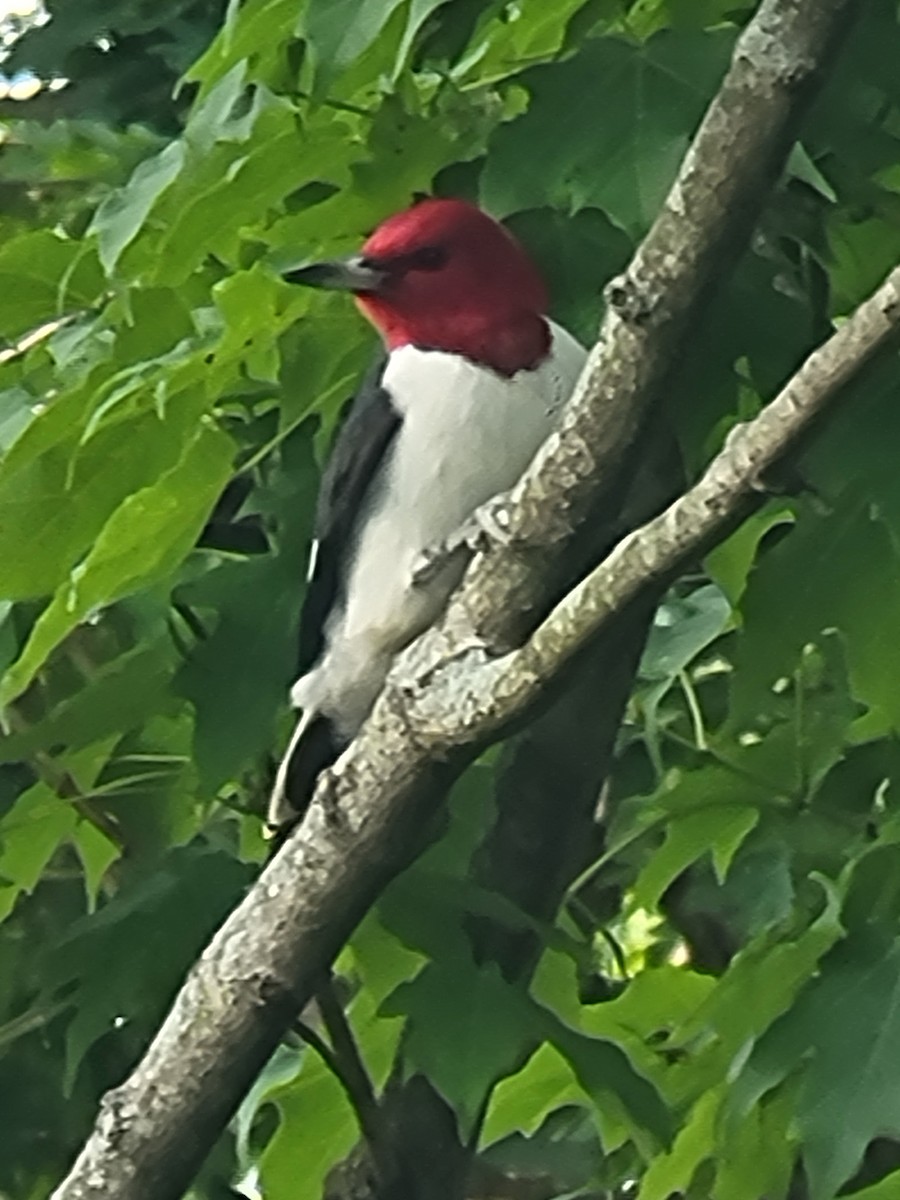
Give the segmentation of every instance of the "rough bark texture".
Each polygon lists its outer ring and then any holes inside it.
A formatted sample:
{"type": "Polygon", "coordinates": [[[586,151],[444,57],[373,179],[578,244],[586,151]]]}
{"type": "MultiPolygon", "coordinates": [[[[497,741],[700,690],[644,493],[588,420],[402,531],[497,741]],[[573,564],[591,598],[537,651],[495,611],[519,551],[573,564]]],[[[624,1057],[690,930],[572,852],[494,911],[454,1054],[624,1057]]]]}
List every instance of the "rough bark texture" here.
{"type": "Polygon", "coordinates": [[[508,691],[517,676],[550,678],[590,639],[594,630],[646,591],[672,576],[729,534],[766,495],[766,479],[846,388],[881,352],[896,342],[900,328],[900,266],[889,275],[882,285],[827,342],[813,352],[779,394],[754,420],[733,429],[724,447],[696,485],[641,529],[623,539],[594,571],[567,595],[522,649],[507,657],[509,672],[502,687],[508,691]]]}
{"type": "Polygon", "coordinates": [[[94,1130],[55,1200],[177,1200],[293,1016],[310,997],[324,969],[388,879],[420,852],[445,788],[484,744],[526,713],[551,677],[610,620],[731,528],[751,504],[762,470],[785,450],[810,418],[900,325],[896,277],[806,367],[769,412],[735,436],[700,484],[642,531],[630,537],[546,618],[524,646],[521,638],[558,594],[565,547],[650,409],[664,392],[688,326],[697,318],[712,284],[743,248],[768,189],[783,165],[803,106],[859,0],[765,0],[739,41],[731,69],[694,142],[663,211],[625,275],[609,288],[610,310],[561,431],[550,439],[505,510],[511,541],[479,557],[442,624],[405,654],[357,741],[321,785],[308,815],[197,962],[146,1055],[129,1080],[106,1096],[94,1130]]]}

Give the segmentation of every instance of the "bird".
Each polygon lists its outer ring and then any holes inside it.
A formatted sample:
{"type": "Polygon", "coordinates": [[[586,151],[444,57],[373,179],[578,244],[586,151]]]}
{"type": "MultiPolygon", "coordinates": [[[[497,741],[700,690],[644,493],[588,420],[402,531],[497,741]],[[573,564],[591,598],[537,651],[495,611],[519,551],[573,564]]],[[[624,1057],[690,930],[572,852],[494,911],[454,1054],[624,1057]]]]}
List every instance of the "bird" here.
{"type": "Polygon", "coordinates": [[[460,198],[425,198],[383,220],[352,257],[312,263],[282,273],[288,283],[351,292],[360,311],[381,335],[382,351],[363,381],[338,432],[321,477],[299,634],[298,677],[289,696],[300,717],[277,771],[270,798],[267,825],[274,834],[295,823],[308,806],[320,773],[337,760],[364,722],[397,655],[438,618],[465,570],[465,557],[439,554],[484,504],[513,487],[555,425],[581,371],[587,352],[574,336],[547,316],[548,294],[539,271],[511,232],[481,208],[460,198]]]}

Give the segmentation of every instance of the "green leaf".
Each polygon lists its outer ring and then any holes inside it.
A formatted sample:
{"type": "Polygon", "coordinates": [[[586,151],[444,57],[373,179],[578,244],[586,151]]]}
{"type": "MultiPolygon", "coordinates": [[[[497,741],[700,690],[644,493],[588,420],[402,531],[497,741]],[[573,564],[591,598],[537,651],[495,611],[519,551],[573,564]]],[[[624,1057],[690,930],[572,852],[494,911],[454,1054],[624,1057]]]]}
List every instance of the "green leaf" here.
{"type": "Polygon", "coordinates": [[[206,51],[189,69],[184,77],[188,82],[201,82],[201,99],[208,97],[215,86],[236,67],[245,71],[249,68],[252,78],[263,77],[281,48],[293,34],[298,21],[298,11],[302,6],[295,0],[246,0],[238,7],[230,5],[229,14],[221,30],[206,51]]]}
{"type": "Polygon", "coordinates": [[[217,351],[220,357],[238,356],[242,352],[247,375],[254,380],[274,383],[278,378],[279,357],[276,342],[279,331],[279,310],[284,299],[285,286],[268,274],[256,269],[232,275],[215,287],[213,295],[216,305],[224,320],[225,329],[217,351]]]}
{"type": "MultiPolygon", "coordinates": [[[[285,100],[260,87],[255,90],[248,113],[217,132],[220,140],[201,155],[195,153],[185,165],[177,185],[158,207],[159,227],[148,231],[147,245],[142,247],[148,275],[155,283],[173,286],[181,284],[211,253],[235,267],[238,263],[241,231],[261,218],[267,210],[309,180],[310,164],[307,155],[298,153],[299,128],[294,108],[285,100]]],[[[193,127],[189,126],[185,136],[189,138],[193,127]]],[[[259,328],[266,328],[260,318],[259,328]]]]}
{"type": "Polygon", "coordinates": [[[411,979],[420,972],[424,964],[423,956],[407,947],[396,937],[387,930],[375,913],[370,912],[353,934],[348,946],[351,962],[355,973],[359,975],[367,992],[377,1007],[403,983],[411,979]]]}
{"type": "Polygon", "coordinates": [[[866,847],[853,864],[849,877],[842,914],[843,923],[851,931],[880,929],[888,933],[895,929],[900,915],[900,847],[897,843],[893,822],[888,822],[884,827],[881,839],[873,845],[866,847]]]}
{"type": "Polygon", "coordinates": [[[294,668],[303,561],[307,555],[317,476],[312,459],[309,430],[299,430],[279,448],[277,483],[257,499],[257,505],[278,529],[273,553],[248,560],[228,559],[177,589],[176,600],[211,616],[215,623],[206,637],[199,641],[175,681],[175,690],[191,702],[195,710],[194,757],[203,790],[212,795],[226,781],[235,777],[247,763],[270,753],[275,741],[275,718],[285,707],[294,668]]]}
{"type": "Polygon", "coordinates": [[[522,991],[503,979],[495,963],[478,968],[459,959],[429,964],[412,982],[401,985],[381,1009],[388,1015],[407,1014],[408,1030],[404,1044],[409,1069],[421,1071],[457,1112],[463,1134],[472,1129],[491,1084],[511,1071],[533,1043],[537,1031],[538,1011],[522,991]]]}
{"type": "Polygon", "coordinates": [[[13,337],[56,317],[67,310],[94,303],[103,284],[96,257],[80,243],[66,238],[52,230],[38,230],[7,240],[0,247],[0,336],[13,337]]]}
{"type": "Polygon", "coordinates": [[[792,177],[802,181],[832,203],[836,203],[837,197],[834,189],[820,171],[802,143],[798,142],[792,147],[785,171],[792,177]]]}
{"type": "Polygon", "coordinates": [[[275,221],[265,233],[265,240],[280,257],[296,259],[299,247],[310,256],[356,249],[373,226],[392,212],[407,205],[416,191],[430,191],[435,174],[449,163],[468,160],[483,152],[486,139],[504,115],[495,105],[486,104],[445,84],[429,104],[413,91],[387,95],[365,125],[356,117],[328,113],[327,126],[319,122],[307,127],[303,141],[307,160],[316,163],[316,180],[336,185],[324,199],[275,221]]]}
{"type": "Polygon", "coordinates": [[[106,271],[112,273],[123,251],[137,235],[158,199],[173,184],[184,164],[186,147],[180,142],[172,142],[152,158],[139,164],[125,189],[112,192],[99,207],[88,231],[97,235],[100,259],[106,271]]]}
{"type": "MultiPolygon", "coordinates": [[[[77,846],[81,822],[74,799],[57,794],[56,786],[42,780],[23,792],[0,821],[0,921],[6,920],[22,892],[32,892],[40,881],[43,871],[59,847],[71,838],[77,846]]],[[[88,794],[108,758],[110,743],[108,739],[89,746],[70,756],[64,768],[80,794],[88,794]]]]}
{"type": "Polygon", "coordinates": [[[128,497],[107,522],[91,550],[41,614],[20,657],[7,672],[0,685],[0,704],[6,704],[24,691],[56,645],[91,611],[170,573],[191,548],[230,471],[234,444],[224,433],[204,423],[185,446],[180,462],[154,483],[128,497]]]}
{"type": "Polygon", "coordinates": [[[322,1193],[322,1185],[329,1169],[349,1153],[360,1137],[354,1113],[344,1090],[335,1076],[313,1052],[307,1050],[301,1072],[296,1080],[269,1095],[268,1100],[276,1104],[281,1117],[279,1126],[262,1155],[259,1163],[260,1179],[268,1195],[294,1197],[298,1200],[318,1200],[322,1193]]]}
{"type": "Polygon", "coordinates": [[[736,14],[737,7],[732,0],[637,0],[629,6],[627,23],[630,31],[644,38],[664,27],[687,28],[702,28],[716,25],[736,14]]]}
{"type": "Polygon", "coordinates": [[[852,1193],[853,1200],[895,1200],[900,1191],[900,1172],[892,1172],[873,1185],[852,1193]]]}
{"type": "Polygon", "coordinates": [[[776,546],[754,572],[741,603],[745,629],[738,645],[732,692],[732,720],[745,722],[769,707],[772,687],[780,677],[791,675],[797,669],[805,645],[822,642],[825,631],[837,630],[844,641],[852,693],[859,700],[889,718],[895,728],[900,728],[900,705],[895,684],[899,667],[894,648],[892,613],[900,609],[900,557],[880,516],[854,487],[828,517],[807,512],[788,537],[776,546]],[[877,606],[868,602],[873,594],[880,596],[877,606]]]}
{"type": "Polygon", "coordinates": [[[0,762],[13,762],[31,757],[36,751],[49,751],[62,744],[70,752],[116,733],[120,734],[138,725],[165,704],[175,667],[170,639],[160,637],[101,666],[80,689],[66,696],[41,719],[20,732],[5,737],[0,744],[0,762]]]}
{"type": "Polygon", "coordinates": [[[468,84],[484,84],[497,81],[519,73],[523,64],[533,65],[542,59],[552,58],[563,46],[569,20],[576,12],[587,7],[586,0],[564,0],[549,6],[542,0],[522,0],[517,5],[503,7],[499,12],[492,6],[482,15],[453,72],[455,79],[468,84]]]}
{"type": "Polygon", "coordinates": [[[88,911],[95,912],[98,893],[108,867],[121,856],[121,849],[103,832],[87,820],[81,819],[73,832],[72,840],[83,867],[88,911]]]}
{"type": "Polygon", "coordinates": [[[448,3],[448,0],[409,0],[409,8],[405,27],[397,53],[394,71],[394,79],[398,77],[409,56],[417,35],[434,12],[448,3]]]}
{"type": "Polygon", "coordinates": [[[731,605],[716,585],[707,584],[682,597],[669,597],[657,610],[641,661],[640,672],[642,677],[651,680],[672,680],[726,630],[731,620],[731,605]]]}
{"type": "Polygon", "coordinates": [[[282,430],[289,431],[312,412],[321,414],[325,429],[333,427],[340,408],[353,393],[371,355],[371,335],[348,309],[344,296],[318,296],[308,319],[304,316],[294,322],[282,335],[279,345],[280,360],[279,379],[281,394],[279,421],[282,430]]]}
{"type": "Polygon", "coordinates": [[[669,1141],[672,1121],[658,1091],[657,1064],[647,1047],[686,1002],[693,1010],[697,978],[686,972],[679,973],[677,984],[659,989],[658,981],[637,977],[618,999],[589,1007],[582,1005],[575,963],[554,948],[544,952],[532,986],[535,998],[542,1005],[545,1042],[555,1047],[570,1064],[583,1091],[590,1097],[610,1151],[630,1134],[649,1152],[648,1131],[657,1144],[669,1141]],[[671,1003],[660,1006],[659,996],[670,994],[671,1003]],[[666,1016],[658,1010],[666,1007],[666,1016]]]}
{"type": "Polygon", "coordinates": [[[309,0],[301,26],[301,31],[310,44],[320,70],[332,72],[351,63],[374,42],[383,27],[404,0],[338,0],[330,3],[326,0],[309,0]]]}
{"type": "Polygon", "coordinates": [[[654,908],[667,888],[688,866],[708,853],[712,855],[717,876],[722,880],[736,851],[759,820],[759,803],[769,798],[766,789],[750,780],[734,776],[726,768],[711,766],[685,776],[684,780],[662,797],[668,817],[665,841],[648,859],[634,884],[633,901],[637,907],[654,908]],[[691,806],[687,811],[678,811],[683,802],[691,806]]]}
{"type": "MultiPolygon", "coordinates": [[[[262,1155],[259,1163],[262,1183],[268,1196],[294,1196],[298,1200],[320,1200],[323,1180],[331,1167],[346,1156],[360,1137],[357,1120],[343,1088],[333,1073],[313,1051],[306,1051],[299,1075],[283,1087],[269,1091],[265,1099],[277,1105],[281,1118],[279,1126],[262,1155]]],[[[368,1074],[376,1089],[384,1085],[404,1025],[401,1021],[384,1019],[377,1011],[372,996],[364,990],[348,1008],[348,1018],[368,1074]]]]}
{"type": "Polygon", "coordinates": [[[573,61],[537,68],[520,77],[532,96],[527,114],[496,132],[481,183],[481,202],[499,216],[547,204],[573,212],[590,205],[604,209],[613,221],[631,234],[641,234],[654,218],[705,107],[726,68],[733,40],[732,31],[724,29],[709,33],[664,31],[643,45],[609,37],[587,42],[573,61]],[[589,109],[594,113],[591,121],[572,121],[571,114],[589,109]]]}
{"type": "Polygon", "coordinates": [[[244,90],[247,64],[241,61],[235,64],[199,101],[191,111],[185,130],[184,142],[201,155],[208,155],[218,140],[245,140],[252,128],[254,119],[251,113],[236,113],[244,90]]]}
{"type": "MultiPolygon", "coordinates": [[[[84,382],[60,396],[23,431],[0,465],[0,559],[4,563],[0,586],[5,599],[37,598],[54,590],[94,542],[118,505],[137,490],[152,484],[176,465],[206,405],[204,391],[196,387],[161,410],[166,382],[177,381],[176,361],[153,360],[138,370],[126,370],[100,382],[92,373],[84,382]],[[22,532],[37,529],[42,533],[38,541],[22,532]],[[127,429],[120,423],[128,415],[127,429]]],[[[179,353],[175,359],[199,374],[204,369],[199,354],[183,356],[179,353]]]]}
{"type": "Polygon", "coordinates": [[[622,994],[615,999],[584,1011],[583,1022],[587,1031],[612,1035],[615,1030],[632,1032],[648,1043],[658,1042],[660,1033],[672,1031],[694,1016],[715,987],[715,981],[709,976],[669,964],[648,968],[630,980],[622,994]]]}
{"type": "Polygon", "coordinates": [[[674,1193],[686,1192],[699,1165],[713,1153],[715,1122],[722,1097],[720,1091],[710,1090],[697,1102],[668,1152],[655,1158],[643,1178],[638,1195],[638,1200],[667,1200],[674,1193]]]}
{"type": "Polygon", "coordinates": [[[882,282],[887,269],[900,258],[900,232],[895,221],[875,217],[854,221],[846,220],[846,214],[842,214],[843,219],[835,220],[830,237],[830,248],[835,260],[835,310],[841,314],[848,314],[882,282]]]}
{"type": "Polygon", "coordinates": [[[733,1110],[743,1113],[793,1070],[803,1067],[795,1119],[803,1148],[803,1156],[813,1200],[830,1200],[857,1169],[869,1141],[876,1136],[900,1136],[900,1104],[893,1065],[900,1054],[900,942],[887,948],[864,935],[839,944],[821,964],[819,976],[810,983],[789,1012],[758,1042],[737,1080],[732,1099],[733,1110]]]}
{"type": "Polygon", "coordinates": [[[6,920],[21,892],[32,892],[37,885],[45,867],[61,844],[73,833],[78,823],[78,815],[72,803],[58,797],[47,783],[38,782],[20,796],[12,810],[0,820],[0,921],[6,920]]]}
{"type": "Polygon", "coordinates": [[[712,1200],[755,1200],[763,1196],[786,1196],[796,1168],[797,1148],[793,1125],[797,1088],[790,1082],[776,1090],[751,1110],[735,1128],[723,1129],[720,1121],[718,1130],[715,1183],[712,1192],[712,1200]]]}
{"type": "Polygon", "coordinates": [[[552,315],[586,345],[593,343],[599,325],[601,310],[600,282],[620,272],[626,265],[633,251],[631,240],[598,209],[586,208],[571,216],[548,207],[514,214],[507,223],[512,232],[519,238],[537,265],[549,288],[552,315]]]}
{"type": "Polygon", "coordinates": [[[309,0],[299,29],[309,43],[316,67],[317,83],[320,89],[340,71],[353,63],[374,44],[396,11],[403,5],[408,5],[400,43],[396,55],[396,71],[404,63],[417,33],[430,14],[443,5],[447,0],[309,0]]]}
{"type": "Polygon", "coordinates": [[[548,1040],[570,1064],[582,1088],[591,1097],[601,1119],[612,1120],[618,1125],[624,1125],[634,1138],[645,1141],[649,1133],[655,1143],[665,1145],[670,1142],[672,1134],[671,1115],[655,1085],[635,1068],[622,1046],[607,1038],[588,1036],[555,1021],[548,1021],[546,1032],[548,1040]]]}
{"type": "Polygon", "coordinates": [[[66,1030],[65,1088],[69,1093],[85,1053],[98,1038],[121,1042],[136,1054],[142,1047],[167,1009],[185,973],[229,908],[237,901],[249,881],[249,870],[226,854],[196,845],[168,853],[150,875],[127,878],[112,899],[94,914],[73,923],[62,940],[54,946],[44,975],[74,1002],[74,1015],[66,1030]],[[110,971],[110,965],[127,963],[128,970],[110,971]]]}
{"type": "Polygon", "coordinates": [[[20,387],[5,388],[0,394],[0,454],[5,453],[34,418],[35,397],[24,388],[20,387]]]}
{"type": "Polygon", "coordinates": [[[304,1065],[304,1059],[309,1057],[296,1047],[280,1044],[258,1076],[242,1102],[234,1119],[238,1161],[243,1171],[249,1171],[254,1164],[255,1156],[252,1152],[250,1143],[253,1126],[260,1111],[270,1100],[272,1094],[297,1078],[304,1065]]]}
{"type": "Polygon", "coordinates": [[[789,524],[793,519],[790,511],[783,506],[770,504],[761,510],[749,516],[733,534],[709,553],[704,561],[705,567],[732,605],[737,605],[744,592],[762,540],[772,529],[782,524],[789,524]]]}
{"type": "Polygon", "coordinates": [[[749,1040],[763,1034],[782,1013],[790,1008],[796,996],[816,971],[820,960],[835,944],[844,932],[840,919],[840,895],[823,877],[816,881],[825,889],[826,902],[822,911],[803,933],[793,941],[772,942],[770,933],[756,938],[735,958],[715,987],[694,1012],[687,1016],[674,1038],[674,1045],[687,1045],[691,1039],[713,1028],[729,1057],[737,1053],[749,1040]]]}
{"type": "Polygon", "coordinates": [[[482,1145],[489,1145],[516,1132],[532,1135],[551,1112],[565,1105],[587,1103],[589,1098],[579,1084],[572,1066],[562,1054],[546,1041],[536,1050],[521,1070],[501,1081],[493,1091],[481,1135],[482,1145]]]}

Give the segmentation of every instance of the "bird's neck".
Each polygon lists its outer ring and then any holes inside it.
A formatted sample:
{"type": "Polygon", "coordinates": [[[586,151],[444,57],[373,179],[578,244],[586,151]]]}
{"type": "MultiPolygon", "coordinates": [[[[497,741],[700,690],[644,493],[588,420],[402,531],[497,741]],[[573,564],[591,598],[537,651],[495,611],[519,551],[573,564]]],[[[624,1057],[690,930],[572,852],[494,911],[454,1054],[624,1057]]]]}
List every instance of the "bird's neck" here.
{"type": "Polygon", "coordinates": [[[360,308],[381,334],[389,351],[408,345],[459,355],[508,377],[522,370],[535,369],[546,358],[551,346],[551,333],[547,320],[535,312],[517,312],[500,315],[469,311],[450,314],[403,314],[397,312],[372,295],[358,298],[360,308]]]}

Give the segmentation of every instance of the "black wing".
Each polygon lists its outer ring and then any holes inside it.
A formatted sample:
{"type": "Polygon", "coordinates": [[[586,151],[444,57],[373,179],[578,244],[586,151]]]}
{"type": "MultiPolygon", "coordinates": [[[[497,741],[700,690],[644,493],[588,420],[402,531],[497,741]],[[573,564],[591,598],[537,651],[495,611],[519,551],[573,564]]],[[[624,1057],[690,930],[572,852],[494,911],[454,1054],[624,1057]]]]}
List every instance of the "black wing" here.
{"type": "Polygon", "coordinates": [[[344,558],[367,492],[403,420],[381,383],[387,357],[382,353],[364,379],[337,433],[321,482],[316,511],[314,556],[300,620],[298,672],[302,675],[315,663],[323,648],[325,621],[340,593],[344,558]]]}

